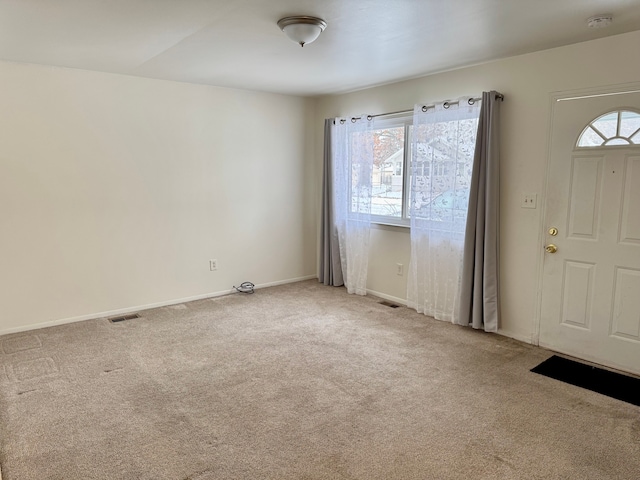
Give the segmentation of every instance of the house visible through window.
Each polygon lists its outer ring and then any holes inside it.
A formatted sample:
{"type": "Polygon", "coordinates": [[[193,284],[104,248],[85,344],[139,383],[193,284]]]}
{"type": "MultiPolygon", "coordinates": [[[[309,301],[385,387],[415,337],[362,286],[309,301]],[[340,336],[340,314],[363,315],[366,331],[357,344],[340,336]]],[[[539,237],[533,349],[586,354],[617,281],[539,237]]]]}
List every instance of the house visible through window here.
{"type": "MultiPolygon", "coordinates": [[[[425,139],[417,139],[418,156],[412,160],[413,114],[400,117],[377,119],[373,130],[366,135],[354,134],[351,142],[368,142],[372,148],[373,164],[371,172],[371,222],[376,223],[410,226],[410,214],[411,184],[414,183],[414,207],[421,217],[443,222],[455,209],[460,210],[460,217],[466,216],[474,146],[477,117],[449,122],[445,120],[420,129],[425,139]],[[469,137],[469,141],[459,146],[461,136],[469,137]]],[[[352,171],[352,182],[356,182],[360,171],[352,171]]],[[[352,204],[355,212],[357,199],[353,197],[352,204]]]]}
{"type": "Polygon", "coordinates": [[[404,175],[408,161],[406,153],[410,147],[409,128],[412,120],[412,116],[399,118],[380,120],[375,123],[380,127],[373,130],[367,140],[372,143],[373,153],[371,207],[372,221],[382,223],[402,224],[406,217],[405,208],[407,194],[404,175]]]}

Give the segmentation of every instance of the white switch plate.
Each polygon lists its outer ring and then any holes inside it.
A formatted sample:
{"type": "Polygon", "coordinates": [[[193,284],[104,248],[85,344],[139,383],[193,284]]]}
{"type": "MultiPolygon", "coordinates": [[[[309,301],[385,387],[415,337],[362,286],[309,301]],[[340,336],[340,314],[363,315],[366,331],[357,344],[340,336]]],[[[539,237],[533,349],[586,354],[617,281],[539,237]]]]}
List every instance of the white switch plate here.
{"type": "Polygon", "coordinates": [[[533,209],[537,208],[537,194],[535,193],[525,193],[523,194],[522,195],[521,204],[521,208],[528,208],[533,209]]]}
{"type": "Polygon", "coordinates": [[[396,266],[397,269],[396,272],[398,276],[402,276],[403,274],[403,264],[399,263],[397,263],[396,266]]]}

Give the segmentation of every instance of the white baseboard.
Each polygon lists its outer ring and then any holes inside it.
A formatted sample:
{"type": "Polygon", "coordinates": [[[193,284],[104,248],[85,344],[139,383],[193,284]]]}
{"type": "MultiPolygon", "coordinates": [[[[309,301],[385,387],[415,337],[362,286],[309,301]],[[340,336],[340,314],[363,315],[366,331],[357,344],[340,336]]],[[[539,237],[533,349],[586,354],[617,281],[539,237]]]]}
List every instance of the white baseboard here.
{"type": "Polygon", "coordinates": [[[367,294],[370,295],[378,297],[392,302],[401,305],[406,306],[407,304],[407,300],[402,298],[396,297],[379,292],[369,289],[366,290],[367,294]]]}
{"type": "MultiPolygon", "coordinates": [[[[255,286],[255,289],[265,288],[269,287],[276,286],[308,280],[312,279],[316,279],[319,277],[315,274],[311,275],[300,277],[289,279],[265,283],[255,286]]],[[[230,292],[235,292],[235,289],[230,292]]]]}
{"type": "MultiPolygon", "coordinates": [[[[0,335],[27,331],[59,325],[101,318],[116,316],[156,308],[222,296],[236,293],[235,289],[227,290],[209,293],[165,301],[113,310],[100,312],[79,316],[36,323],[28,325],[4,329],[0,329],[0,335]]],[[[259,289],[307,280],[317,278],[316,274],[306,276],[255,285],[255,289],[259,289]]]]}
{"type": "Polygon", "coordinates": [[[523,342],[529,344],[533,344],[532,339],[532,335],[521,334],[508,331],[502,329],[498,329],[498,334],[504,336],[523,342]]]}
{"type": "MultiPolygon", "coordinates": [[[[100,312],[79,316],[49,321],[28,325],[4,329],[0,329],[0,335],[16,333],[65,324],[100,318],[116,316],[156,308],[222,296],[237,293],[234,289],[227,290],[198,295],[165,301],[113,310],[100,312]]],[[[256,285],[255,290],[259,289],[303,281],[313,279],[317,279],[317,275],[310,275],[277,281],[264,283],[256,285]]],[[[369,289],[367,289],[367,294],[387,300],[396,304],[406,306],[407,300],[369,289]]],[[[533,337],[500,329],[496,333],[525,343],[532,344],[532,338],[533,337]]],[[[0,480],[2,479],[0,470],[0,480]]]]}
{"type": "MultiPolygon", "coordinates": [[[[498,329],[497,334],[517,340],[528,344],[532,344],[532,336],[524,334],[516,333],[506,330],[498,329]]],[[[375,296],[392,302],[401,305],[406,306],[408,300],[397,297],[392,296],[379,292],[367,288],[367,294],[375,296]]]]}

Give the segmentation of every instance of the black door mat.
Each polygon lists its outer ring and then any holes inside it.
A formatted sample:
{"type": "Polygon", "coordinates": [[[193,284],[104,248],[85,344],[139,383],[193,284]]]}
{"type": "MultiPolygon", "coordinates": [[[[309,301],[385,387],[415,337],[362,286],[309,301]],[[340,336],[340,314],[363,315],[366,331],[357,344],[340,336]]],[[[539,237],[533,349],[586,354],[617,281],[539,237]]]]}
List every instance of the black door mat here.
{"type": "Polygon", "coordinates": [[[533,372],[605,395],[640,407],[640,379],[588,365],[554,355],[531,370],[533,372]]]}

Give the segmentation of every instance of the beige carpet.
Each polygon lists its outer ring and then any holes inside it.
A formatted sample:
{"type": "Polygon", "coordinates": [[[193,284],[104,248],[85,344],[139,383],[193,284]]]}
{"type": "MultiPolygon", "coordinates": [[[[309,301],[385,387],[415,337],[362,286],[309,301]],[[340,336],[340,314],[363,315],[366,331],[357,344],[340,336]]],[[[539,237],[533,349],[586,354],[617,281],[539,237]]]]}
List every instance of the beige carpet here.
{"type": "Polygon", "coordinates": [[[103,480],[352,479],[640,479],[640,408],[529,372],[531,368],[549,356],[549,352],[501,337],[434,321],[405,308],[393,309],[378,304],[376,298],[348,296],[343,289],[305,282],[142,312],[142,318],[114,324],[102,319],[0,337],[0,461],[4,480],[103,480]]]}

